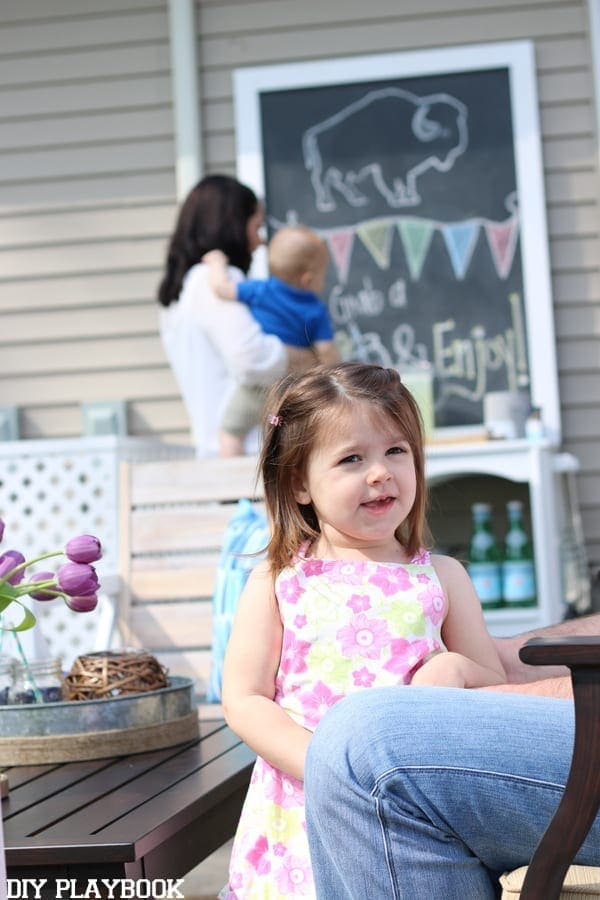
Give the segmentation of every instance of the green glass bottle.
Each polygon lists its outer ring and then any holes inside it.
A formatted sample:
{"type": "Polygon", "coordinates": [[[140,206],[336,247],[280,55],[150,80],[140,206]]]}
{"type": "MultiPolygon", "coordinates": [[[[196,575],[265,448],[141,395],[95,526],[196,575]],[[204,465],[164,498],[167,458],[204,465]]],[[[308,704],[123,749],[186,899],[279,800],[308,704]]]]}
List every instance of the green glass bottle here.
{"type": "Polygon", "coordinates": [[[502,591],[504,603],[510,607],[530,607],[536,604],[536,594],[535,571],[532,543],[525,529],[523,521],[523,504],[517,500],[507,502],[507,514],[508,524],[504,543],[502,567],[502,591]]]}
{"type": "Polygon", "coordinates": [[[499,608],[502,604],[501,553],[492,530],[491,517],[491,506],[487,503],[474,503],[471,508],[473,521],[473,529],[470,542],[467,568],[483,609],[492,609],[499,608]]]}

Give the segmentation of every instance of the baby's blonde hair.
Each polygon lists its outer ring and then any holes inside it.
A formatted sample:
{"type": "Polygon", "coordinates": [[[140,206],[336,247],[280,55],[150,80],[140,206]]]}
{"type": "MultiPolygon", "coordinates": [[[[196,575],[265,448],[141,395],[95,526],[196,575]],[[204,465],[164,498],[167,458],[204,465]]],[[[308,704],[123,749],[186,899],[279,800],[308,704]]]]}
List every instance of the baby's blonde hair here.
{"type": "Polygon", "coordinates": [[[313,272],[324,262],[327,251],[325,243],[315,232],[303,225],[283,226],[275,233],[268,246],[268,263],[270,273],[281,280],[294,286],[300,287],[300,279],[306,272],[313,272]]]}

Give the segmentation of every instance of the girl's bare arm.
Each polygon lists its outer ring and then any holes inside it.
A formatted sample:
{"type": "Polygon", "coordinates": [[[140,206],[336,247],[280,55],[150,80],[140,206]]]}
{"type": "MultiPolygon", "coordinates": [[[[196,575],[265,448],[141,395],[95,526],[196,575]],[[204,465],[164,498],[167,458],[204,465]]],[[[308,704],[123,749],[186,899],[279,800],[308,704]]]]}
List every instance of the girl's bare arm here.
{"type": "Polygon", "coordinates": [[[442,637],[448,652],[433,656],[413,677],[412,683],[473,688],[491,684],[499,684],[506,681],[506,675],[493,641],[488,632],[478,597],[465,569],[459,562],[450,557],[434,555],[432,561],[439,578],[447,600],[448,608],[442,627],[442,637]]]}
{"type": "Polygon", "coordinates": [[[311,732],[294,722],[288,714],[274,702],[276,673],[280,662],[283,631],[273,587],[273,579],[266,563],[260,563],[251,574],[238,606],[225,658],[223,672],[223,706],[226,720],[232,729],[260,756],[283,771],[300,779],[304,778],[304,763],[311,732]]]}

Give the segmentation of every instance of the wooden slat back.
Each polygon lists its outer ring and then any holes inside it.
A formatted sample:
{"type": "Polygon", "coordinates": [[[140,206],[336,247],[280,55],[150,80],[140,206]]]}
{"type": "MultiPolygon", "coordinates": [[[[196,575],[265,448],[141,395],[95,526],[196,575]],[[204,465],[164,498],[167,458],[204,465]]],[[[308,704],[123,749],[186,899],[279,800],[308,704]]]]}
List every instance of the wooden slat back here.
{"type": "Polygon", "coordinates": [[[194,503],[185,506],[139,507],[131,511],[130,535],[133,558],[149,554],[178,554],[184,552],[209,552],[220,549],[225,528],[235,508],[235,504],[229,503],[217,505],[194,503]]]}
{"type": "Polygon", "coordinates": [[[132,499],[136,505],[165,505],[181,503],[210,503],[218,501],[234,501],[241,497],[262,497],[262,491],[257,483],[257,463],[255,457],[237,457],[229,459],[184,459],[162,460],[134,465],[130,472],[132,499]]]}
{"type": "Polygon", "coordinates": [[[242,497],[250,498],[263,509],[261,487],[256,478],[256,459],[251,456],[232,459],[181,459],[122,463],[120,491],[120,572],[121,578],[120,625],[124,640],[129,645],[144,647],[168,667],[171,673],[195,678],[199,695],[205,694],[209,674],[212,630],[212,595],[226,527],[242,497]]]}

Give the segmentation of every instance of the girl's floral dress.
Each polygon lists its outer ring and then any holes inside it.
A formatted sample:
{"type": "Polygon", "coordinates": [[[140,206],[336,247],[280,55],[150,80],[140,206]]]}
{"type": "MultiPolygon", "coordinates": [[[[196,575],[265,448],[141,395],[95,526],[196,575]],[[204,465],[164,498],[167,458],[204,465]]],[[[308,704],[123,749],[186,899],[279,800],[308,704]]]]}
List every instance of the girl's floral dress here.
{"type": "MultiPolygon", "coordinates": [[[[275,589],[284,629],[282,654],[276,681],[276,700],[296,722],[313,731],[328,708],[348,694],[374,686],[409,684],[414,672],[432,651],[443,648],[440,629],[446,613],[445,597],[427,551],[419,551],[409,564],[314,559],[306,555],[306,546],[292,564],[277,577],[275,589]]],[[[305,827],[303,783],[257,758],[233,846],[228,885],[220,895],[227,900],[280,900],[284,898],[315,898],[305,827]]]]}

